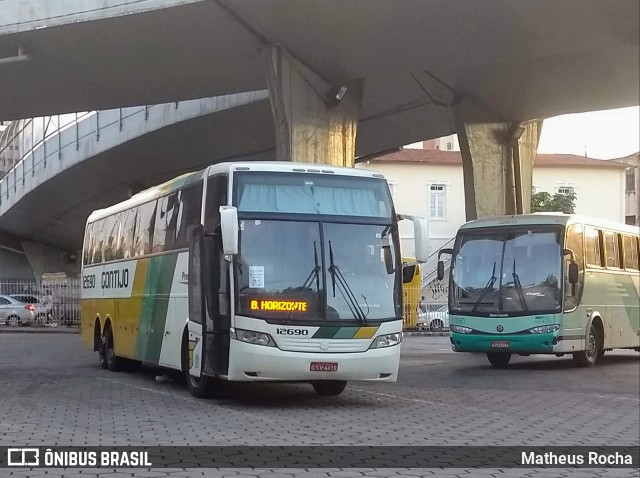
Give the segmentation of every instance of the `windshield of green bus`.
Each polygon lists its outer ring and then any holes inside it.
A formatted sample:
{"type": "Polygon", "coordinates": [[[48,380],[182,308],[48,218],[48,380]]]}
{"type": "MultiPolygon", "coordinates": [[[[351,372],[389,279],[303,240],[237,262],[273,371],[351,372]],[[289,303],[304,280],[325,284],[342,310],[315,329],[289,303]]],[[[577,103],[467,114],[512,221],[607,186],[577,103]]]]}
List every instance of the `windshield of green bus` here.
{"type": "Polygon", "coordinates": [[[295,174],[243,173],[236,176],[236,201],[240,223],[240,249],[237,264],[239,314],[278,321],[314,322],[319,321],[352,321],[360,324],[372,321],[398,320],[401,314],[399,283],[400,262],[396,228],[392,219],[392,207],[386,183],[383,179],[331,177],[295,174]],[[384,259],[385,247],[390,253],[390,272],[384,259]]]}
{"type": "Polygon", "coordinates": [[[507,230],[499,229],[471,230],[465,231],[459,235],[451,268],[452,279],[451,298],[450,304],[452,312],[470,315],[493,316],[508,316],[559,312],[562,301],[561,291],[562,237],[561,228],[540,227],[507,230]]]}

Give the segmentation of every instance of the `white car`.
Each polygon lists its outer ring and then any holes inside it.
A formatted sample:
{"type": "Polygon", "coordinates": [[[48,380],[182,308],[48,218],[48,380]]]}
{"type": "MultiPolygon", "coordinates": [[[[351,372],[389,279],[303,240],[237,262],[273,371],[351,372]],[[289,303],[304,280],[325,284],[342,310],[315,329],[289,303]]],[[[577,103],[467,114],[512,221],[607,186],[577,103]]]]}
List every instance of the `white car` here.
{"type": "Polygon", "coordinates": [[[425,311],[418,309],[418,316],[417,325],[418,329],[422,330],[441,331],[449,328],[449,315],[447,310],[425,311]]]}

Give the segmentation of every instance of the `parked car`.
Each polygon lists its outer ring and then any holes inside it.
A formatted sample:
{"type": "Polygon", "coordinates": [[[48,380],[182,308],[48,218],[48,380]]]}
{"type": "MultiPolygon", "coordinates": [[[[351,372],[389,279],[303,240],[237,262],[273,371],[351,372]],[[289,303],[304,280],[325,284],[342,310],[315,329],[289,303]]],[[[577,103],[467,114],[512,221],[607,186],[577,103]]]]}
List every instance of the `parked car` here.
{"type": "Polygon", "coordinates": [[[423,330],[441,331],[449,328],[449,315],[447,310],[424,311],[418,308],[418,316],[417,325],[418,329],[423,330]]]}
{"type": "Polygon", "coordinates": [[[19,325],[29,325],[35,323],[35,306],[32,304],[25,303],[13,297],[5,295],[0,295],[0,325],[18,326],[19,325]]]}
{"type": "Polygon", "coordinates": [[[41,299],[34,295],[30,294],[11,294],[11,298],[12,297],[26,304],[31,304],[35,307],[33,311],[35,316],[35,320],[38,325],[41,325],[47,322],[47,316],[50,311],[50,307],[46,306],[41,299]]]}

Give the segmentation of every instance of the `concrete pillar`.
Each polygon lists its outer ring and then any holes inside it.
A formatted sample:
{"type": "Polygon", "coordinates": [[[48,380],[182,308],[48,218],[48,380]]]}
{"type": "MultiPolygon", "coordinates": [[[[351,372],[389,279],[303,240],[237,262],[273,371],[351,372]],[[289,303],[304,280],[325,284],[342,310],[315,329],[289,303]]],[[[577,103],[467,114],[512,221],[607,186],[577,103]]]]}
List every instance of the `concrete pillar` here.
{"type": "Polygon", "coordinates": [[[289,54],[285,49],[279,46],[266,46],[262,50],[276,134],[276,152],[278,160],[316,163],[350,167],[354,167],[357,126],[363,88],[363,81],[354,81],[331,85],[289,54]]]}
{"type": "Polygon", "coordinates": [[[34,275],[31,267],[24,253],[18,250],[6,248],[0,245],[0,281],[5,280],[34,280],[34,275]]]}
{"type": "Polygon", "coordinates": [[[467,123],[462,116],[454,111],[463,164],[466,216],[467,220],[502,215],[529,213],[531,204],[532,172],[542,124],[541,120],[526,122],[467,123]]]}

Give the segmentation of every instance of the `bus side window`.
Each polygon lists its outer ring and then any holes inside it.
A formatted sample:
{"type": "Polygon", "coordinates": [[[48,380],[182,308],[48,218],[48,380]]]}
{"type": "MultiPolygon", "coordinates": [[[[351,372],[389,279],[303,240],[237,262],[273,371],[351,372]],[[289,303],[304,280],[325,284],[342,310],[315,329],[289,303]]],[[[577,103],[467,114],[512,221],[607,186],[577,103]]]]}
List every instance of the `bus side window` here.
{"type": "Polygon", "coordinates": [[[120,213],[107,217],[105,223],[104,232],[106,233],[103,245],[103,257],[105,262],[111,261],[117,259],[117,244],[119,232],[121,215],[120,213]]]}
{"type": "Polygon", "coordinates": [[[571,258],[569,254],[565,256],[565,279],[564,310],[573,310],[579,303],[581,298],[584,282],[584,273],[585,265],[583,247],[583,228],[581,224],[573,224],[567,229],[566,236],[566,248],[573,251],[575,261],[578,267],[578,281],[575,285],[575,290],[568,281],[568,266],[571,258]],[[571,294],[574,289],[576,294],[571,294]]]}
{"type": "Polygon", "coordinates": [[[639,270],[638,243],[638,238],[631,236],[626,235],[623,236],[624,252],[624,263],[625,269],[630,270],[639,270]]]}
{"type": "Polygon", "coordinates": [[[124,259],[131,258],[133,255],[134,228],[136,216],[136,207],[123,212],[121,220],[121,230],[118,245],[119,243],[117,254],[118,259],[124,259]]]}
{"type": "Polygon", "coordinates": [[[214,233],[217,227],[220,223],[220,214],[219,210],[220,206],[228,204],[227,191],[227,178],[223,175],[216,175],[218,176],[213,176],[208,179],[205,215],[205,219],[204,224],[206,232],[210,233],[214,233]]]}
{"type": "Polygon", "coordinates": [[[106,240],[106,219],[102,219],[95,222],[93,228],[94,237],[93,241],[92,252],[93,252],[91,262],[93,264],[98,264],[103,262],[103,247],[106,240]]]}
{"type": "Polygon", "coordinates": [[[621,268],[620,254],[619,245],[618,234],[611,232],[604,232],[605,254],[606,260],[605,264],[607,268],[621,268]]]}
{"type": "MultiPolygon", "coordinates": [[[[223,175],[208,177],[205,204],[205,215],[204,224],[206,233],[214,233],[219,232],[220,218],[220,206],[228,204],[227,185],[227,177],[223,175]]],[[[228,316],[230,312],[229,296],[228,292],[229,288],[229,261],[221,260],[218,300],[219,300],[219,313],[223,316],[228,316]]]]}
{"type": "Polygon", "coordinates": [[[586,264],[593,266],[602,267],[601,256],[600,235],[598,230],[590,226],[585,226],[584,239],[586,258],[586,264]]]}
{"type": "Polygon", "coordinates": [[[188,230],[190,226],[200,224],[201,217],[202,195],[202,184],[180,191],[180,211],[178,219],[176,239],[176,248],[185,248],[189,246],[188,241],[188,230]]]}
{"type": "Polygon", "coordinates": [[[151,252],[152,237],[154,228],[156,205],[156,201],[151,201],[151,202],[138,206],[138,213],[136,217],[136,222],[134,244],[134,256],[141,256],[151,252]]]}
{"type": "Polygon", "coordinates": [[[173,192],[167,196],[158,199],[154,227],[152,253],[167,251],[174,249],[178,216],[179,205],[177,192],[173,192]]]}
{"type": "Polygon", "coordinates": [[[90,249],[93,241],[93,223],[87,225],[85,233],[83,248],[83,263],[85,266],[91,264],[92,254],[90,249]]]}

